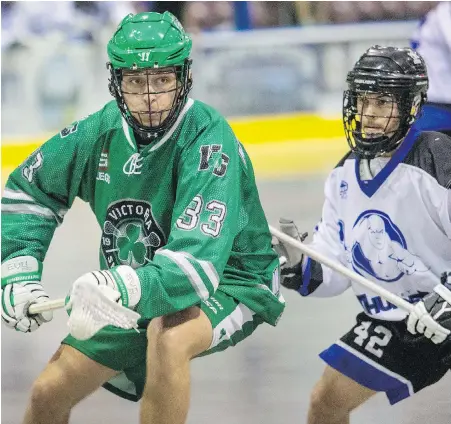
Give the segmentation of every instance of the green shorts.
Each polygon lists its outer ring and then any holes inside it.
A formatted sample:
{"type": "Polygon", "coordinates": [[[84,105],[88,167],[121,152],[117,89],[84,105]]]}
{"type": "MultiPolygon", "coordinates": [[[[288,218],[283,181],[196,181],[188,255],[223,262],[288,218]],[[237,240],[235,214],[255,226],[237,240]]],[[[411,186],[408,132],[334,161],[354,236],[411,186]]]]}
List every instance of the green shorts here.
{"type": "MultiPolygon", "coordinates": [[[[90,339],[84,341],[78,340],[69,335],[61,342],[73,347],[95,361],[114,370],[122,372],[104,385],[106,389],[124,398],[137,402],[142,397],[146,375],[146,358],[147,342],[146,325],[141,325],[138,333],[134,330],[125,330],[109,326],[103,329],[90,339]]],[[[202,301],[200,307],[210,320],[213,330],[213,335],[210,347],[199,356],[203,356],[225,350],[228,346],[233,346],[248,337],[263,320],[250,309],[232,297],[218,290],[214,295],[206,301],[202,301]]]]}

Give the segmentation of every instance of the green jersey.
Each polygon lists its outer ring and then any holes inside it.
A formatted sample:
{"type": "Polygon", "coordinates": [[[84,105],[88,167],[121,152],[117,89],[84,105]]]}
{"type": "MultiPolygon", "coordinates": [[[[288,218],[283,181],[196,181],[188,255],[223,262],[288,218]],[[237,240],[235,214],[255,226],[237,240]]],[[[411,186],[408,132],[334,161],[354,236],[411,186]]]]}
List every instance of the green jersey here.
{"type": "Polygon", "coordinates": [[[46,142],[9,176],[2,200],[2,262],[16,256],[29,255],[43,262],[55,230],[77,197],[89,203],[102,230],[99,255],[102,270],[124,263],[136,269],[142,288],[142,297],[136,308],[143,318],[149,319],[181,310],[206,300],[217,290],[221,290],[249,307],[266,322],[275,325],[284,308],[284,301],[279,292],[278,279],[279,275],[278,258],[271,246],[271,237],[258,194],[250,160],[225,119],[213,109],[201,102],[188,99],[176,122],[164,136],[147,145],[142,145],[121,115],[115,101],[106,104],[101,110],[69,126],[46,142]]]}

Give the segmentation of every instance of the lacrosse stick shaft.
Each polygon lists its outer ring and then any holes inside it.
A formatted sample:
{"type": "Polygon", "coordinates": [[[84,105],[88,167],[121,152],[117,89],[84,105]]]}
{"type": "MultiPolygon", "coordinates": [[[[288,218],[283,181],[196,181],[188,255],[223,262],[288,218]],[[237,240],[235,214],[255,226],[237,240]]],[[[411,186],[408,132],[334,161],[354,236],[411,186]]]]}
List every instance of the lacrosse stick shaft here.
{"type": "Polygon", "coordinates": [[[271,226],[269,226],[270,231],[273,236],[299,250],[309,257],[319,262],[350,279],[351,280],[369,289],[394,305],[410,313],[413,309],[414,306],[405,300],[360,275],[337,262],[330,259],[297,240],[287,235],[271,226]]]}
{"type": "Polygon", "coordinates": [[[52,310],[61,309],[65,307],[65,299],[55,299],[57,300],[52,300],[44,302],[31,304],[28,310],[29,313],[34,315],[35,314],[39,314],[43,312],[52,311],[52,310]]]}

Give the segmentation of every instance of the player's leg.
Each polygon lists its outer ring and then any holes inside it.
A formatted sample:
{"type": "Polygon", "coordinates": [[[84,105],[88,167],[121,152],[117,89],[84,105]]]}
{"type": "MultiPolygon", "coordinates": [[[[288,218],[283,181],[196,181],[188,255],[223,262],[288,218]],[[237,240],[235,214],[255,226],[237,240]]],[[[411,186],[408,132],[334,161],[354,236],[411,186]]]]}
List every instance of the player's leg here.
{"type": "Polygon", "coordinates": [[[24,424],[68,424],[71,408],[98,388],[117,373],[117,372],[94,361],[72,347],[65,345],[61,345],[44,370],[33,384],[31,395],[24,419],[24,424]]]}
{"type": "Polygon", "coordinates": [[[212,325],[204,312],[198,307],[193,307],[172,315],[160,317],[151,321],[148,327],[148,341],[146,373],[147,377],[142,399],[140,415],[140,424],[184,424],[188,413],[190,397],[190,360],[208,348],[212,338],[212,325]]]}
{"type": "Polygon", "coordinates": [[[82,341],[76,339],[69,335],[63,341],[61,346],[33,385],[30,402],[26,414],[25,423],[39,424],[44,423],[60,424],[68,422],[70,411],[74,405],[108,381],[105,387],[116,394],[131,400],[138,400],[144,384],[140,373],[138,377],[132,372],[137,368],[144,367],[147,347],[146,328],[140,328],[138,333],[134,330],[125,330],[109,326],[96,333],[91,339],[82,341]]]}
{"type": "Polygon", "coordinates": [[[222,351],[231,346],[235,345],[250,335],[263,320],[247,307],[230,296],[218,290],[212,297],[201,303],[200,308],[191,308],[183,313],[155,320],[149,324],[148,335],[147,377],[141,407],[141,424],[185,424],[189,406],[190,388],[190,360],[195,357],[199,357],[222,351]]]}
{"type": "Polygon", "coordinates": [[[308,424],[348,424],[351,411],[363,403],[376,393],[376,392],[361,385],[332,368],[327,366],[321,378],[314,388],[311,395],[308,416],[308,424]]]}
{"type": "Polygon", "coordinates": [[[329,366],[313,391],[309,414],[309,424],[324,423],[349,423],[349,413],[364,402],[376,392],[385,392],[390,404],[394,404],[408,397],[441,379],[451,366],[450,345],[436,345],[422,336],[414,336],[407,332],[406,323],[402,321],[391,322],[378,320],[361,313],[357,317],[357,324],[338,341],[319,355],[329,366]]]}

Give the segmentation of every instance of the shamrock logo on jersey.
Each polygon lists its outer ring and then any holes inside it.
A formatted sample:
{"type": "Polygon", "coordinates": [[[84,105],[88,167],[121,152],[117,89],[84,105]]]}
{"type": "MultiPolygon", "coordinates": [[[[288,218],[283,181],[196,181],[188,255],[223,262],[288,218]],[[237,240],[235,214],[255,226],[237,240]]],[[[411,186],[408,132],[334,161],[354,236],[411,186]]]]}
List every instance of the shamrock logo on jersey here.
{"type": "Polygon", "coordinates": [[[102,243],[102,251],[109,267],[119,264],[129,265],[136,269],[152,259],[155,250],[164,245],[164,235],[154,219],[152,215],[150,203],[131,200],[124,201],[116,202],[108,207],[106,219],[103,226],[102,243]]]}
{"type": "Polygon", "coordinates": [[[104,225],[104,232],[107,234],[117,234],[116,244],[118,249],[118,256],[121,262],[133,266],[133,264],[144,265],[146,260],[147,246],[156,247],[160,246],[161,241],[157,234],[153,232],[147,237],[143,236],[142,226],[132,223],[125,225],[125,229],[122,231],[114,227],[114,226],[110,221],[106,221],[104,225]]]}

